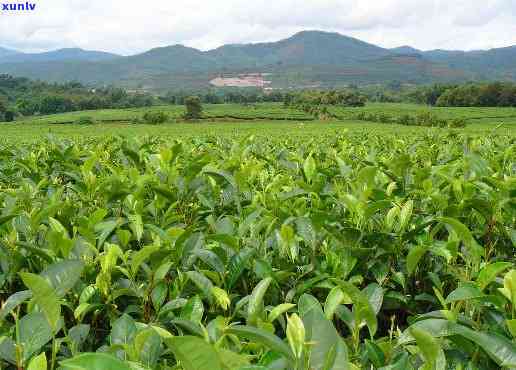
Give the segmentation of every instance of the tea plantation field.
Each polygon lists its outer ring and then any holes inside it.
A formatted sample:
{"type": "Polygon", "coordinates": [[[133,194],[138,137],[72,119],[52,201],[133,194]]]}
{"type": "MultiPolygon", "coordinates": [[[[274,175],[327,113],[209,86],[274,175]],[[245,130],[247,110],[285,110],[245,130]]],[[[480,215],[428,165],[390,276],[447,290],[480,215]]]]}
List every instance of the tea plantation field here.
{"type": "MultiPolygon", "coordinates": [[[[493,369],[516,369],[516,124],[512,110],[470,109],[436,110],[437,114],[468,117],[475,121],[460,129],[414,127],[363,122],[347,119],[319,121],[296,110],[286,110],[279,105],[250,107],[220,105],[205,107],[208,119],[190,123],[181,121],[182,107],[153,107],[171,114],[170,122],[160,125],[129,123],[150,109],[93,111],[34,118],[0,126],[0,369],[220,370],[493,369]],[[85,114],[95,118],[96,125],[69,124],[85,114]]],[[[426,108],[398,105],[382,106],[397,113],[426,108]]],[[[372,105],[360,109],[374,110],[383,107],[372,105]]]]}

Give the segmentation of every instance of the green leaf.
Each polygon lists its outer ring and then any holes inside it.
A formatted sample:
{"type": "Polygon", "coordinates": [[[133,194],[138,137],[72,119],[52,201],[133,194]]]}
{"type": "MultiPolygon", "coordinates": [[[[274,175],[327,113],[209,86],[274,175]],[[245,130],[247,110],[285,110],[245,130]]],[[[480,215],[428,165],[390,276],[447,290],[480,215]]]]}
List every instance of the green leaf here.
{"type": "Polygon", "coordinates": [[[133,254],[131,262],[131,270],[134,276],[137,273],[142,263],[148,259],[151,255],[159,251],[160,247],[157,245],[149,245],[151,246],[146,246],[139,251],[133,254]]]}
{"type": "Polygon", "coordinates": [[[231,289],[239,279],[246,267],[251,258],[255,255],[255,250],[249,248],[245,248],[238,253],[234,255],[231,259],[229,263],[227,277],[227,283],[228,289],[231,289]]]}
{"type": "Polygon", "coordinates": [[[248,312],[247,323],[250,325],[256,325],[259,318],[262,316],[263,312],[264,304],[263,305],[264,296],[272,281],[272,278],[265,278],[258,283],[253,290],[248,305],[248,312]]]}
{"type": "Polygon", "coordinates": [[[306,341],[313,344],[310,347],[310,369],[317,370],[348,370],[348,355],[347,346],[335,329],[331,321],[327,320],[321,307],[318,301],[312,296],[305,294],[299,300],[298,304],[300,314],[306,330],[306,341]]]}
{"type": "Polygon", "coordinates": [[[97,304],[81,303],[75,308],[74,313],[74,317],[80,322],[83,320],[86,315],[87,314],[92,311],[100,308],[104,306],[101,304],[97,304]]]}
{"type": "Polygon", "coordinates": [[[511,302],[513,306],[513,309],[516,313],[516,270],[511,270],[505,274],[504,279],[504,287],[499,289],[502,294],[511,302]]]}
{"type": "Polygon", "coordinates": [[[488,264],[482,268],[477,279],[477,283],[479,284],[481,290],[483,291],[489,284],[495,280],[498,275],[509,268],[513,266],[513,264],[509,262],[496,262],[494,263],[488,264]]]}
{"type": "Polygon", "coordinates": [[[99,250],[103,245],[109,236],[119,227],[126,222],[121,219],[116,219],[118,220],[113,220],[102,222],[98,224],[94,227],[98,239],[97,246],[99,250]]]}
{"type": "Polygon", "coordinates": [[[276,351],[280,353],[284,356],[290,361],[294,361],[295,357],[288,345],[284,343],[281,339],[274,335],[264,330],[250,326],[242,326],[238,325],[230,328],[226,330],[226,333],[235,335],[238,337],[242,337],[247,339],[261,344],[272,350],[276,351]]]}
{"type": "Polygon", "coordinates": [[[22,318],[19,322],[20,343],[23,345],[23,359],[28,360],[33,354],[38,352],[46,344],[52,339],[52,329],[43,314],[39,312],[32,312],[22,318]]]}
{"type": "Polygon", "coordinates": [[[382,307],[384,296],[384,291],[382,287],[376,283],[371,283],[362,291],[367,297],[369,301],[371,307],[377,316],[380,312],[382,307]]]}
{"type": "Polygon", "coordinates": [[[151,300],[153,304],[154,309],[158,312],[164,303],[168,293],[168,286],[165,282],[160,282],[155,286],[151,293],[151,300]]]}
{"type": "Polygon", "coordinates": [[[268,315],[267,321],[271,323],[273,322],[283,314],[287,312],[296,306],[295,304],[281,304],[272,309],[268,315]]]}
{"type": "Polygon", "coordinates": [[[0,336],[0,359],[1,359],[10,363],[14,365],[16,364],[16,343],[10,338],[4,336],[0,336]]]}
{"type": "Polygon", "coordinates": [[[383,366],[385,362],[385,356],[383,352],[379,346],[374,342],[367,339],[365,344],[367,355],[370,360],[374,365],[377,369],[383,366]]]}
{"type": "Polygon", "coordinates": [[[173,264],[174,263],[168,262],[164,263],[154,272],[154,280],[155,282],[159,282],[165,279],[165,278],[173,264]]]}
{"type": "Polygon", "coordinates": [[[30,273],[19,273],[24,283],[32,292],[33,296],[33,300],[40,308],[43,312],[50,326],[55,333],[57,329],[61,314],[60,304],[57,296],[50,284],[41,276],[30,273]]]}
{"type": "Polygon", "coordinates": [[[202,320],[204,309],[203,303],[200,297],[196,295],[188,300],[186,304],[182,309],[180,316],[183,319],[191,321],[195,323],[200,323],[202,320]]]}
{"type": "Polygon", "coordinates": [[[112,345],[127,345],[131,343],[134,339],[137,333],[137,329],[135,321],[128,315],[124,314],[114,322],[113,322],[110,336],[110,340],[112,345]]]}
{"type": "Polygon", "coordinates": [[[202,274],[196,271],[190,271],[186,273],[186,274],[189,279],[203,292],[204,296],[208,299],[210,303],[213,301],[213,293],[212,295],[213,287],[213,283],[206,277],[202,274]]]}
{"type": "Polygon", "coordinates": [[[357,317],[357,321],[365,321],[369,331],[371,338],[373,338],[377,330],[378,325],[375,311],[373,309],[370,303],[367,295],[362,292],[355,286],[351,283],[337,280],[337,282],[345,294],[352,298],[354,312],[356,312],[357,317]]]}
{"type": "Polygon", "coordinates": [[[161,345],[162,343],[160,335],[153,329],[149,327],[149,328],[139,332],[136,336],[134,340],[134,347],[135,351],[139,354],[139,362],[150,368],[156,368],[161,352],[161,345]]]}
{"type": "Polygon", "coordinates": [[[335,313],[337,307],[343,303],[346,297],[342,291],[339,287],[336,287],[331,290],[326,299],[324,308],[325,316],[328,320],[332,320],[335,313]]]}
{"type": "Polygon", "coordinates": [[[84,268],[84,262],[77,260],[67,260],[55,263],[46,268],[41,274],[41,276],[47,279],[55,290],[57,297],[62,298],[65,294],[72,289],[79,280],[84,268]]]}
{"type": "Polygon", "coordinates": [[[287,318],[287,324],[286,335],[292,351],[295,354],[296,358],[300,359],[303,353],[305,341],[305,330],[304,325],[302,321],[296,313],[287,318]]]}
{"type": "Polygon", "coordinates": [[[207,369],[214,370],[222,370],[222,365],[218,354],[212,345],[208,344],[202,338],[188,336],[170,338],[165,341],[172,351],[177,360],[181,363],[181,367],[185,370],[203,370],[207,369]]]}
{"type": "Polygon", "coordinates": [[[375,178],[378,171],[378,168],[374,166],[368,166],[361,168],[357,176],[357,182],[362,191],[365,188],[370,188],[374,187],[375,182],[375,178]]]}
{"type": "Polygon", "coordinates": [[[451,292],[446,299],[445,303],[450,303],[458,301],[464,301],[473,299],[483,297],[484,295],[477,285],[474,283],[463,283],[460,287],[451,292]]]}
{"type": "Polygon", "coordinates": [[[516,339],[516,319],[512,319],[514,320],[506,320],[506,324],[509,331],[513,337],[514,338],[516,339]]]}
{"type": "Polygon", "coordinates": [[[384,220],[385,226],[388,232],[392,232],[396,218],[399,217],[400,213],[400,209],[398,206],[394,206],[396,207],[391,208],[387,213],[384,220]]]}
{"type": "Polygon", "coordinates": [[[483,253],[483,249],[476,241],[468,228],[462,223],[458,220],[454,218],[446,217],[440,217],[436,219],[442,223],[446,224],[448,226],[453,230],[459,239],[463,241],[469,253],[471,258],[476,262],[480,261],[480,259],[483,253]]]}
{"type": "Polygon", "coordinates": [[[218,348],[217,351],[222,362],[223,368],[226,370],[231,370],[236,369],[241,370],[246,368],[250,365],[250,361],[248,357],[244,355],[238,354],[226,349],[218,348]]]}
{"type": "Polygon", "coordinates": [[[465,338],[477,344],[500,366],[505,367],[516,367],[516,344],[506,338],[496,335],[482,332],[470,329],[462,325],[451,323],[450,326],[454,334],[463,336],[465,338]]]}
{"type": "Polygon", "coordinates": [[[1,226],[6,223],[10,221],[19,215],[13,214],[9,215],[0,217],[0,226],[1,226]]]}
{"type": "Polygon", "coordinates": [[[311,154],[310,156],[309,156],[305,159],[303,167],[306,178],[310,184],[315,179],[317,172],[317,168],[316,163],[311,154]]]}
{"type": "Polygon", "coordinates": [[[413,329],[422,330],[434,337],[446,337],[455,335],[459,335],[473,342],[478,345],[500,366],[512,367],[516,366],[516,344],[505,338],[495,334],[491,334],[471,329],[467,327],[447,320],[439,319],[429,319],[418,322],[414,324],[402,334],[398,341],[399,346],[409,343],[414,340],[413,335],[413,329]]]}
{"type": "Polygon", "coordinates": [[[409,275],[413,274],[416,269],[419,262],[424,255],[427,251],[426,247],[422,245],[418,245],[412,247],[409,252],[406,259],[407,266],[407,270],[409,274],[409,275]]]}
{"type": "Polygon", "coordinates": [[[214,298],[215,301],[219,307],[226,311],[229,307],[231,303],[230,297],[226,291],[218,287],[214,286],[212,289],[212,294],[214,298]]]}
{"type": "Polygon", "coordinates": [[[237,189],[237,183],[233,175],[226,171],[217,169],[215,168],[207,168],[203,170],[203,174],[205,174],[211,176],[215,178],[221,178],[225,180],[233,189],[237,189]]]}
{"type": "Polygon", "coordinates": [[[39,355],[33,358],[30,362],[27,368],[27,370],[47,370],[47,361],[45,353],[44,352],[39,355]]]}
{"type": "Polygon", "coordinates": [[[130,222],[129,225],[130,228],[136,238],[137,241],[141,241],[143,234],[144,230],[144,226],[143,222],[142,217],[139,213],[134,215],[129,215],[128,218],[130,222]]]}
{"type": "Polygon", "coordinates": [[[383,200],[374,202],[368,204],[364,211],[363,215],[364,219],[368,220],[374,216],[374,215],[380,211],[388,208],[392,206],[392,201],[388,200],[383,200]]]}
{"type": "Polygon", "coordinates": [[[221,274],[224,274],[225,270],[224,264],[218,255],[211,251],[206,249],[198,249],[193,252],[193,254],[203,261],[206,265],[210,266],[213,270],[221,274]]]}
{"type": "Polygon", "coordinates": [[[416,327],[411,327],[410,331],[412,335],[415,339],[420,350],[425,360],[425,365],[424,369],[433,370],[446,370],[446,360],[443,349],[434,337],[427,332],[421,329],[416,327]]]}
{"type": "Polygon", "coordinates": [[[401,209],[399,219],[399,226],[398,231],[404,231],[408,225],[409,222],[412,216],[413,208],[414,204],[412,200],[408,200],[403,206],[401,209]]]}
{"type": "Polygon", "coordinates": [[[408,354],[405,353],[400,356],[397,356],[397,358],[395,362],[390,365],[379,368],[378,370],[413,370],[414,368],[410,365],[409,358],[408,354]]]}
{"type": "Polygon", "coordinates": [[[89,370],[93,369],[98,370],[131,370],[130,366],[113,356],[108,354],[102,353],[84,353],[71,359],[66,360],[59,362],[63,370],[89,370]]]}
{"type": "Polygon", "coordinates": [[[69,238],[69,236],[68,232],[64,226],[57,220],[51,217],[49,217],[49,223],[51,230],[52,230],[63,235],[64,237],[69,238]]]}
{"type": "Polygon", "coordinates": [[[288,224],[283,224],[279,232],[277,232],[277,237],[278,243],[280,250],[281,255],[286,255],[290,257],[292,261],[296,261],[299,253],[299,249],[294,229],[288,224]]]}
{"type": "Polygon", "coordinates": [[[407,330],[405,330],[398,340],[398,345],[406,345],[416,340],[411,334],[411,329],[416,328],[424,331],[430,334],[434,337],[446,337],[454,335],[450,327],[452,322],[447,320],[441,319],[428,319],[419,321],[410,326],[407,330]]]}
{"type": "Polygon", "coordinates": [[[70,329],[68,332],[68,337],[73,344],[77,347],[84,343],[88,337],[88,335],[90,331],[90,325],[80,324],[78,324],[70,329]]]}
{"type": "Polygon", "coordinates": [[[175,319],[170,322],[173,324],[177,327],[188,333],[193,334],[198,337],[203,338],[206,336],[206,331],[204,327],[200,323],[189,320],[177,319],[175,319]]]}
{"type": "Polygon", "coordinates": [[[10,314],[14,309],[24,302],[31,298],[32,298],[32,293],[29,289],[24,291],[16,292],[7,299],[3,305],[0,311],[0,321],[4,320],[6,316],[10,314]]]}

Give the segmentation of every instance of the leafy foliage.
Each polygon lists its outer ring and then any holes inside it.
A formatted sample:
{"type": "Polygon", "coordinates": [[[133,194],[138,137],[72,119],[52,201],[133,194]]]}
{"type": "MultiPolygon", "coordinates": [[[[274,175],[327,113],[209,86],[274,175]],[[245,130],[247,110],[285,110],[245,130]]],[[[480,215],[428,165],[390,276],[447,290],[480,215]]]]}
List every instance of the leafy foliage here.
{"type": "Polygon", "coordinates": [[[0,362],[1,368],[56,369],[207,369],[383,369],[512,368],[516,366],[516,277],[515,264],[516,222],[515,137],[501,134],[460,134],[455,131],[425,130],[411,136],[338,133],[317,139],[249,137],[243,140],[215,137],[176,141],[151,137],[137,140],[111,136],[103,139],[41,140],[31,144],[2,145],[0,169],[0,362]]]}

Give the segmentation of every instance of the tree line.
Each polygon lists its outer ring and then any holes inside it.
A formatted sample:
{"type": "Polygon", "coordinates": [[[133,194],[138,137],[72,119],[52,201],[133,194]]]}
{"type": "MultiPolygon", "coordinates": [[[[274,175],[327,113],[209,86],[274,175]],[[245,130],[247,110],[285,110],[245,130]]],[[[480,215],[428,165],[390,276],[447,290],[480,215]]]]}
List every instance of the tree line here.
{"type": "Polygon", "coordinates": [[[349,90],[305,90],[297,92],[289,93],[285,95],[284,102],[286,106],[292,106],[301,107],[305,105],[312,106],[340,106],[357,107],[364,106],[367,100],[366,96],[357,91],[349,90]]]}
{"type": "Polygon", "coordinates": [[[149,94],[139,93],[129,93],[123,89],[114,87],[92,88],[87,87],[77,82],[72,82],[61,84],[56,84],[30,80],[26,78],[0,75],[0,120],[11,121],[18,115],[29,116],[39,114],[51,114],[75,111],[114,108],[144,107],[155,104],[155,98],[149,94]]]}
{"type": "Polygon", "coordinates": [[[202,104],[226,104],[230,103],[239,104],[249,104],[265,102],[283,102],[288,94],[280,91],[276,91],[264,92],[258,89],[220,89],[197,91],[171,91],[162,96],[158,97],[159,101],[167,104],[180,105],[185,105],[187,99],[192,96],[198,96],[202,104]]]}
{"type": "Polygon", "coordinates": [[[384,85],[360,86],[350,86],[343,90],[264,91],[257,89],[208,89],[201,91],[171,91],[160,96],[137,92],[131,92],[115,87],[91,88],[77,82],[58,84],[31,80],[27,78],[0,75],[0,121],[12,121],[18,116],[26,116],[112,108],[117,109],[167,104],[185,105],[189,97],[197,96],[201,104],[222,104],[226,103],[249,104],[264,102],[283,102],[285,106],[294,107],[319,116],[327,115],[327,106],[347,106],[352,107],[363,106],[366,101],[379,102],[409,102],[434,106],[497,107],[516,107],[516,84],[507,82],[452,84],[437,84],[426,86],[417,86],[405,85],[395,81],[384,85]]]}
{"type": "Polygon", "coordinates": [[[256,89],[237,90],[239,89],[192,91],[171,91],[163,95],[159,96],[138,92],[129,92],[123,89],[111,86],[96,88],[89,87],[77,82],[72,82],[60,84],[35,81],[21,77],[13,77],[9,75],[0,75],[0,121],[12,121],[17,116],[27,116],[104,109],[116,109],[144,107],[162,104],[171,104],[184,105],[190,97],[197,96],[201,103],[212,104],[222,104],[227,103],[248,104],[264,102],[284,102],[286,94],[278,91],[266,92],[256,89]]]}
{"type": "Polygon", "coordinates": [[[509,82],[492,82],[488,83],[445,84],[437,84],[425,86],[406,86],[394,83],[378,86],[371,86],[358,88],[363,94],[367,96],[369,101],[378,102],[404,102],[422,104],[433,106],[454,107],[516,107],[516,84],[509,82]]]}

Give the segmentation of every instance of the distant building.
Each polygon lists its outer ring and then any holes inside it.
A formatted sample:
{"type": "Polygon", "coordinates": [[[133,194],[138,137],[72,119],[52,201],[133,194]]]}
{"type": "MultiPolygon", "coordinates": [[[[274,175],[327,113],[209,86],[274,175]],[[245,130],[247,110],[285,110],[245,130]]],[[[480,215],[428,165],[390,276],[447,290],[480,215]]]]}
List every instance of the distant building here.
{"type": "Polygon", "coordinates": [[[251,73],[247,74],[242,74],[235,77],[223,77],[222,75],[210,81],[210,84],[217,87],[255,87],[264,88],[272,83],[271,81],[265,80],[264,77],[265,75],[261,73],[251,73]]]}

